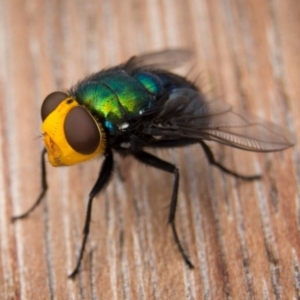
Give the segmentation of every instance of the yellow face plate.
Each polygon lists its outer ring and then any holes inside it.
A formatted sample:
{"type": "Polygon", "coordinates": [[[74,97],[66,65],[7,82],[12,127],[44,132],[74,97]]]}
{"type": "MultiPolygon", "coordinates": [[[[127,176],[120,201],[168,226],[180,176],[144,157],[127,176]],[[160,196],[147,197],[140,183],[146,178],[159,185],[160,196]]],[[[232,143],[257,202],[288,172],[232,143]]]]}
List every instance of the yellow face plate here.
{"type": "Polygon", "coordinates": [[[50,113],[44,121],[42,125],[43,138],[48,154],[48,158],[50,163],[54,166],[67,166],[79,163],[90,159],[95,157],[95,156],[103,154],[105,147],[105,133],[101,127],[91,115],[95,122],[99,130],[100,134],[100,142],[98,147],[92,154],[86,155],[77,152],[69,145],[65,136],[64,129],[64,125],[65,119],[68,114],[71,110],[79,105],[75,99],[68,97],[60,103],[54,111],[50,113]]]}

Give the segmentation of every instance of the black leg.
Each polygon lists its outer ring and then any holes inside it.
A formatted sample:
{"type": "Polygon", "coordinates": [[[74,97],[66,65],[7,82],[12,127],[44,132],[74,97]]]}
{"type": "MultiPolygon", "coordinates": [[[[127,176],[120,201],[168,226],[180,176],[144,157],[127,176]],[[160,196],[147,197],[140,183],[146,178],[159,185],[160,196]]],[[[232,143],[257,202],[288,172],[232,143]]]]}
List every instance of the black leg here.
{"type": "Polygon", "coordinates": [[[195,268],[191,262],[185,252],[178,237],[177,231],[175,225],[175,217],[177,205],[177,201],[179,182],[179,172],[178,168],[173,165],[154,156],[146,152],[141,151],[141,152],[132,153],[134,157],[141,162],[164,171],[168,172],[173,174],[175,178],[173,187],[173,191],[171,200],[169,216],[168,222],[171,226],[174,238],[178,248],[185,262],[189,268],[195,268]]]}
{"type": "Polygon", "coordinates": [[[210,164],[217,167],[224,172],[237,178],[239,178],[245,180],[256,180],[261,178],[261,176],[259,175],[255,175],[247,176],[239,174],[228,169],[217,162],[216,161],[210,148],[206,145],[205,141],[186,138],[181,138],[183,139],[165,140],[158,141],[156,142],[151,144],[151,147],[160,148],[167,148],[187,146],[193,144],[200,142],[199,143],[202,147],[207,158],[210,164]]]}
{"type": "Polygon", "coordinates": [[[83,237],[79,254],[75,268],[71,274],[70,273],[69,278],[74,278],[78,272],[80,267],[86,243],[89,233],[91,216],[92,208],[92,203],[94,198],[106,185],[111,177],[113,168],[113,157],[112,152],[109,152],[106,157],[102,166],[97,180],[89,195],[88,205],[87,208],[84,226],[83,231],[83,237]]]}
{"type": "Polygon", "coordinates": [[[201,145],[208,160],[210,164],[215,166],[222,170],[224,172],[237,178],[245,180],[256,180],[261,178],[261,176],[259,175],[255,175],[247,176],[239,174],[228,169],[217,162],[216,162],[212,152],[208,146],[202,141],[199,141],[200,145],[201,145]]]}
{"type": "Polygon", "coordinates": [[[47,182],[46,165],[46,161],[45,157],[47,152],[45,148],[42,150],[41,157],[41,166],[42,172],[41,181],[42,189],[41,193],[38,198],[32,206],[24,213],[20,215],[12,217],[11,219],[13,222],[20,219],[26,218],[41,202],[45,195],[48,188],[47,182]]]}

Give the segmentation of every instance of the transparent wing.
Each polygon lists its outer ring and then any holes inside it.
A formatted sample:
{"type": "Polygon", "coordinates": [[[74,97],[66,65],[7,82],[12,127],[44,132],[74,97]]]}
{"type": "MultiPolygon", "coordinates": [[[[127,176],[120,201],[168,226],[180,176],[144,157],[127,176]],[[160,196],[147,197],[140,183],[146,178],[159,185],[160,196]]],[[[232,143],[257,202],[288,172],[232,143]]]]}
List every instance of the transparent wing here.
{"type": "Polygon", "coordinates": [[[168,49],[166,50],[148,53],[143,54],[139,56],[133,56],[125,63],[124,68],[127,69],[131,69],[143,67],[147,66],[148,68],[171,69],[176,68],[181,66],[193,57],[193,53],[191,50],[183,49],[168,49]]]}
{"type": "Polygon", "coordinates": [[[212,101],[208,101],[201,93],[191,89],[176,89],[169,97],[152,126],[151,133],[157,135],[162,135],[169,138],[188,137],[188,138],[212,140],[226,144],[230,146],[252,151],[264,152],[281,150],[290,147],[294,144],[294,138],[283,129],[276,125],[251,115],[245,111],[233,109],[229,104],[218,100],[212,101]]]}

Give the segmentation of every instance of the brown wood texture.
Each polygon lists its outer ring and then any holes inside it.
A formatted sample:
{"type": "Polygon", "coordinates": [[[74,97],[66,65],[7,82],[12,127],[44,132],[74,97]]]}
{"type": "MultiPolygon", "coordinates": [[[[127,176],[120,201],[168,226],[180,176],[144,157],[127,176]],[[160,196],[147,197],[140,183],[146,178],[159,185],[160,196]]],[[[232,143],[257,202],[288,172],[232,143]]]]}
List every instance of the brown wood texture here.
{"type": "Polygon", "coordinates": [[[285,127],[297,136],[300,129],[300,2],[293,0],[177,0],[121,0],[84,1],[0,0],[0,279],[0,299],[296,299],[300,299],[300,246],[299,145],[280,153],[260,154],[237,150],[214,143],[210,144],[218,160],[231,169],[244,174],[263,174],[262,180],[251,182],[238,180],[209,165],[200,146],[156,152],[158,156],[176,164],[181,172],[178,210],[176,218],[179,234],[185,249],[195,266],[193,272],[185,266],[173,240],[167,221],[173,179],[171,175],[140,164],[130,158],[122,159],[116,156],[116,166],[113,179],[108,187],[94,202],[91,231],[80,274],[73,282],[66,277],[74,266],[81,239],[88,194],[97,176],[102,159],[67,168],[54,168],[47,164],[49,190],[42,204],[25,220],[12,224],[9,218],[29,208],[40,192],[40,152],[42,148],[40,106],[46,95],[55,90],[65,90],[88,74],[124,61],[132,55],[159,49],[182,47],[196,50],[193,72],[202,88],[212,97],[217,97],[285,127]]]}

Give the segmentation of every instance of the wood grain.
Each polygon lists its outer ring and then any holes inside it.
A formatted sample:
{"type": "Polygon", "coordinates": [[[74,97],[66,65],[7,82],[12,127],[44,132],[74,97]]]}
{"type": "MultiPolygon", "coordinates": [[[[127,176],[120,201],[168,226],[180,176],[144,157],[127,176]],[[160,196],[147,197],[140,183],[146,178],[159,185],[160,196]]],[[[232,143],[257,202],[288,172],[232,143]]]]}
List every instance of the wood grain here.
{"type": "MultiPolygon", "coordinates": [[[[80,244],[88,193],[96,178],[102,159],[68,168],[47,168],[50,189],[44,202],[28,219],[12,224],[10,220],[11,216],[23,212],[33,203],[40,191],[40,153],[42,146],[40,131],[40,106],[46,95],[55,90],[65,90],[88,74],[124,61],[132,55],[159,49],[179,47],[195,49],[195,62],[191,74],[210,97],[217,97],[285,127],[297,137],[300,127],[300,3],[293,0],[254,0],[250,1],[200,0],[177,1],[165,0],[112,0],[92,1],[0,0],[0,270],[0,299],[296,299],[300,298],[299,234],[300,224],[300,162],[299,145],[280,153],[260,154],[241,151],[210,143],[218,160],[231,169],[244,174],[263,173],[262,180],[251,182],[237,180],[210,166],[199,146],[182,149],[157,152],[160,157],[176,164],[181,172],[178,212],[176,218],[179,233],[185,249],[196,267],[192,272],[185,266],[173,241],[171,231],[167,224],[168,210],[173,179],[170,175],[142,165],[130,158],[123,159],[116,157],[115,176],[105,192],[98,196],[94,204],[92,229],[80,274],[74,281],[67,279],[67,275],[73,268],[80,244]]],[[[189,70],[181,70],[182,75],[189,70]]]]}

